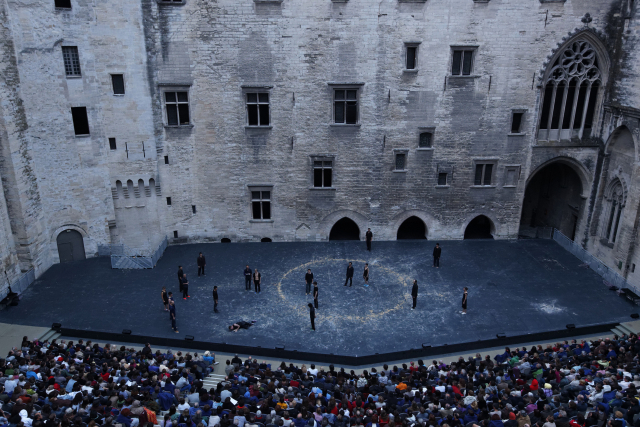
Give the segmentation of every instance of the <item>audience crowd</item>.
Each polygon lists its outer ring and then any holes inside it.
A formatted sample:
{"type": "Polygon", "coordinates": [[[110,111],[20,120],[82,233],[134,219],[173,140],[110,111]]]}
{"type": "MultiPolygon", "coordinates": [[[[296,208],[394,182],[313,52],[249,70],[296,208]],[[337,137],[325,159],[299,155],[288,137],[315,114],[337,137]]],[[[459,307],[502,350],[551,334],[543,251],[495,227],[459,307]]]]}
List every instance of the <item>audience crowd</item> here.
{"type": "Polygon", "coordinates": [[[567,341],[552,346],[509,349],[495,356],[462,358],[449,365],[436,361],[425,363],[421,360],[397,366],[366,370],[359,374],[330,366],[326,369],[283,363],[277,367],[249,358],[243,361],[237,355],[223,366],[227,378],[208,391],[202,382],[217,363],[209,351],[202,354],[152,350],[148,344],[141,350],[82,342],[30,342],[25,338],[20,349],[13,349],[0,364],[0,427],[304,427],[606,427],[640,427],[640,359],[640,341],[636,335],[585,342],[567,341]]]}

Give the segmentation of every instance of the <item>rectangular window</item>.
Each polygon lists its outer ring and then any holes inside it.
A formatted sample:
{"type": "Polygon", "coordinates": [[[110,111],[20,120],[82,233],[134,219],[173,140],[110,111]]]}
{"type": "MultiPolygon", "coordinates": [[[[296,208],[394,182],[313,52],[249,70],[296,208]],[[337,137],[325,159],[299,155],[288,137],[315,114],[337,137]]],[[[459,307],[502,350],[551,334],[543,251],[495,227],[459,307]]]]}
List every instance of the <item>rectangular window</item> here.
{"type": "Polygon", "coordinates": [[[172,205],[171,197],[166,197],[166,202],[168,206],[172,205]]]}
{"type": "Polygon", "coordinates": [[[192,213],[195,214],[196,214],[196,205],[192,205],[192,213]]]}
{"type": "Polygon", "coordinates": [[[109,138],[109,142],[110,150],[116,150],[117,148],[116,142],[116,138],[109,138]]]}
{"type": "Polygon", "coordinates": [[[55,8],[62,8],[69,9],[72,7],[71,4],[71,0],[55,0],[54,5],[55,3],[55,8]]]}
{"type": "Polygon", "coordinates": [[[174,126],[189,125],[190,123],[188,92],[186,91],[171,91],[169,92],[165,92],[165,101],[167,120],[167,124],[170,126],[174,126]]]}
{"type": "Polygon", "coordinates": [[[178,238],[178,231],[176,230],[173,231],[173,236],[174,238],[178,238]]]}
{"type": "Polygon", "coordinates": [[[124,78],[123,74],[112,74],[111,77],[112,81],[113,93],[115,95],[124,95],[125,93],[124,78]]]}
{"type": "Polygon", "coordinates": [[[66,76],[81,76],[81,70],[79,60],[79,55],[77,46],[63,46],[62,50],[66,76]]]}
{"type": "Polygon", "coordinates": [[[169,156],[164,156],[164,162],[165,164],[169,164],[169,156]]]}
{"type": "Polygon", "coordinates": [[[396,153],[395,158],[395,170],[405,170],[406,162],[406,153],[396,153]]]}
{"type": "Polygon", "coordinates": [[[247,113],[247,122],[249,126],[270,126],[270,120],[269,93],[246,93],[247,113]]]}
{"type": "Polygon", "coordinates": [[[493,163],[480,163],[476,165],[475,174],[474,185],[479,186],[492,186],[492,181],[493,163]]]}
{"type": "Polygon", "coordinates": [[[419,141],[419,148],[431,148],[432,146],[432,133],[428,132],[424,132],[420,134],[419,141]]]}
{"type": "Polygon", "coordinates": [[[406,49],[406,69],[411,70],[416,69],[417,47],[418,46],[407,46],[406,49]]]}
{"type": "Polygon", "coordinates": [[[73,107],[71,109],[74,128],[75,135],[89,135],[90,133],[86,107],[73,107]]]}
{"type": "Polygon", "coordinates": [[[474,50],[467,50],[457,49],[453,51],[452,69],[451,74],[455,76],[461,75],[466,76],[470,75],[472,71],[474,50]]]}
{"type": "Polygon", "coordinates": [[[512,114],[511,133],[521,133],[522,121],[524,113],[522,112],[513,112],[512,114]]]}
{"type": "Polygon", "coordinates": [[[509,187],[516,187],[519,179],[520,171],[520,165],[515,165],[513,166],[505,166],[505,178],[504,186],[509,187]]]}
{"type": "Polygon", "coordinates": [[[439,173],[438,176],[438,185],[441,186],[446,186],[447,184],[447,173],[439,173]]]}
{"type": "Polygon", "coordinates": [[[358,101],[357,97],[358,93],[358,89],[334,89],[334,123],[339,124],[358,124],[358,101]]]}
{"type": "Polygon", "coordinates": [[[332,161],[328,160],[314,160],[313,164],[314,182],[314,187],[332,187],[332,161]]]}
{"type": "Polygon", "coordinates": [[[270,191],[252,191],[251,193],[252,201],[252,218],[256,220],[265,219],[271,219],[271,206],[270,191]]]}

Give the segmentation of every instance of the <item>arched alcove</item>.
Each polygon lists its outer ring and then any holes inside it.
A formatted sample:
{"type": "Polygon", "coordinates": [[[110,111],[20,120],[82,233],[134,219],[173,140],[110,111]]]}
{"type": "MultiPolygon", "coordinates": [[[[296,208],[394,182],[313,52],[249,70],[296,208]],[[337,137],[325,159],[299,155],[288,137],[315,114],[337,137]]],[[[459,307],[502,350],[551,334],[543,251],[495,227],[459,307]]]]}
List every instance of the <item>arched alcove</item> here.
{"type": "Polygon", "coordinates": [[[464,235],[464,239],[493,239],[493,233],[495,232],[495,228],[491,220],[487,217],[483,215],[479,215],[472,220],[466,227],[464,235]]]}
{"type": "Polygon", "coordinates": [[[222,238],[221,241],[221,243],[231,243],[231,240],[228,238],[222,238]]]}
{"type": "Polygon", "coordinates": [[[360,240],[360,231],[358,226],[352,219],[345,217],[335,223],[330,232],[329,240],[360,240]]]}
{"type": "Polygon", "coordinates": [[[267,237],[265,237],[261,239],[261,242],[272,242],[272,239],[267,237]]]}
{"type": "Polygon", "coordinates": [[[59,233],[56,239],[60,262],[63,263],[73,261],[84,260],[86,258],[82,234],[77,231],[72,229],[67,229],[59,233]]]}
{"type": "Polygon", "coordinates": [[[402,223],[398,229],[397,234],[397,240],[412,239],[426,239],[427,231],[424,221],[416,216],[411,216],[402,223]]]}

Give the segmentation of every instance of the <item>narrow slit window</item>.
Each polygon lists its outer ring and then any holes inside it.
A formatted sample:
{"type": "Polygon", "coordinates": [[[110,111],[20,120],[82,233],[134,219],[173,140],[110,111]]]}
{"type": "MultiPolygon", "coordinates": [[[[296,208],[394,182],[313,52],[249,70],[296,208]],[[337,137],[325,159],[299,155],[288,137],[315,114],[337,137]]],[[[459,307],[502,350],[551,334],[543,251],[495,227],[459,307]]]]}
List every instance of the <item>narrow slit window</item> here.
{"type": "Polygon", "coordinates": [[[196,205],[192,205],[192,213],[195,214],[196,214],[196,205]]]}
{"type": "Polygon", "coordinates": [[[86,107],[73,107],[71,109],[75,135],[89,135],[90,133],[87,112],[86,107]]]}
{"type": "Polygon", "coordinates": [[[71,77],[81,76],[81,69],[79,59],[79,55],[77,46],[63,46],[62,50],[66,76],[73,76],[71,77]]]}
{"type": "Polygon", "coordinates": [[[164,156],[164,164],[169,164],[169,156],[164,156]]]}
{"type": "Polygon", "coordinates": [[[166,202],[169,207],[170,205],[171,207],[172,203],[171,197],[166,197],[166,202]]]}
{"type": "Polygon", "coordinates": [[[173,231],[173,236],[174,238],[178,238],[178,231],[176,230],[173,231]]]}
{"type": "Polygon", "coordinates": [[[123,74],[112,74],[111,76],[112,82],[113,94],[116,95],[124,95],[125,93],[124,78],[123,74]]]}
{"type": "Polygon", "coordinates": [[[438,174],[438,185],[441,186],[446,186],[447,184],[447,173],[442,173],[442,172],[438,174]]]}
{"type": "Polygon", "coordinates": [[[249,126],[270,126],[270,114],[269,93],[246,93],[247,115],[247,122],[249,126]]]}
{"type": "Polygon", "coordinates": [[[511,133],[521,133],[522,120],[524,113],[520,112],[513,112],[512,115],[511,129],[511,133]]]}
{"type": "Polygon", "coordinates": [[[110,150],[116,150],[117,148],[116,142],[116,138],[109,138],[109,144],[110,150]]]}
{"type": "Polygon", "coordinates": [[[406,69],[411,70],[416,69],[417,50],[417,46],[407,46],[406,49],[406,69]]]}

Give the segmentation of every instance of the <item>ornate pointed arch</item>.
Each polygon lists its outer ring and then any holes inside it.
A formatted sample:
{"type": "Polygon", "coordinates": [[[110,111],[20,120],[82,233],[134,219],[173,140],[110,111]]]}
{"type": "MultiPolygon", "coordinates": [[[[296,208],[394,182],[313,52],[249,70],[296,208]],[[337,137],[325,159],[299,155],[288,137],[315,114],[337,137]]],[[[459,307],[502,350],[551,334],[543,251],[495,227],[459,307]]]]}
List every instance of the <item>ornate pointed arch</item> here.
{"type": "Polygon", "coordinates": [[[623,177],[615,176],[609,183],[606,187],[605,190],[604,196],[606,200],[611,201],[615,199],[620,206],[620,207],[624,207],[626,204],[628,192],[628,187],[623,177]]]}
{"type": "Polygon", "coordinates": [[[540,110],[538,126],[538,140],[558,140],[589,137],[593,134],[592,129],[596,127],[602,102],[603,89],[607,84],[610,62],[608,53],[597,31],[587,28],[569,34],[548,58],[540,75],[540,110]]]}

